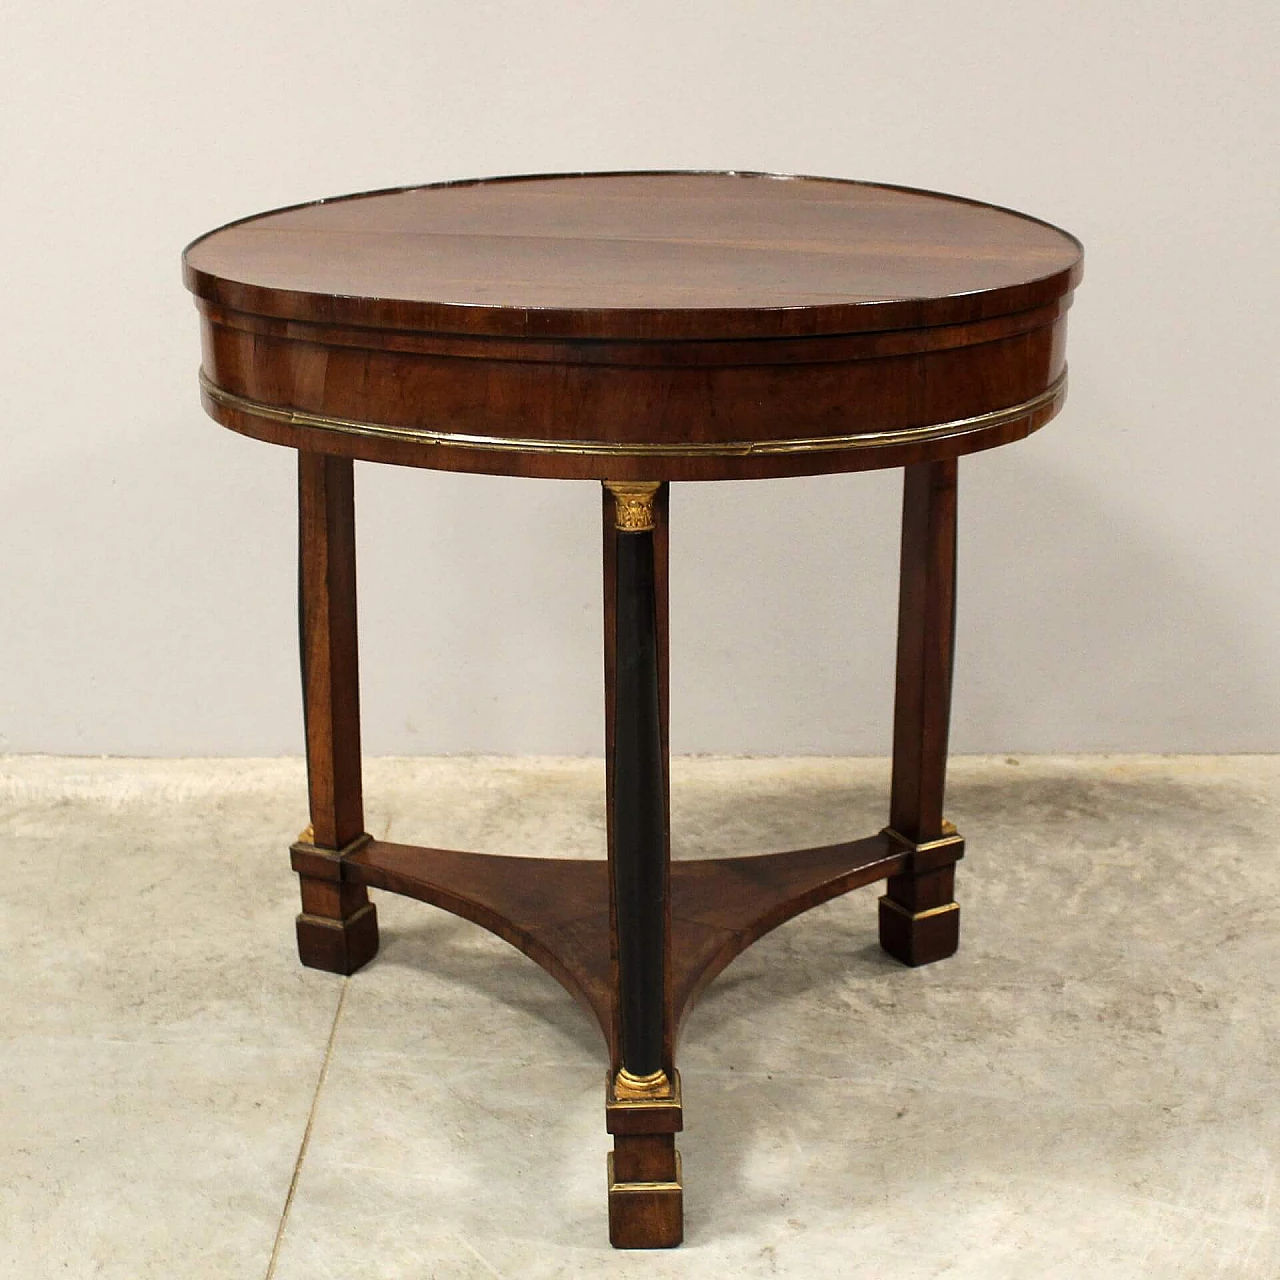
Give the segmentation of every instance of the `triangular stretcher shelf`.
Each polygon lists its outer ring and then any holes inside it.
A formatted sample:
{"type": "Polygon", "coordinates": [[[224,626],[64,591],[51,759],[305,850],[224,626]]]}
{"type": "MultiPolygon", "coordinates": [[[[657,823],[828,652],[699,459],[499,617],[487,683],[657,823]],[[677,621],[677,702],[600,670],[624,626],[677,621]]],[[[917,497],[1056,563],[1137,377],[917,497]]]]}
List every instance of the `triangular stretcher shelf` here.
{"type": "MultiPolygon", "coordinates": [[[[349,879],[429,903],[484,927],[521,950],[555,978],[596,1017],[608,1041],[612,1023],[607,862],[600,860],[528,858],[445,850],[373,840],[343,861],[349,879]]],[[[884,833],[850,842],[773,854],[672,862],[670,871],[672,986],[676,1028],[701,991],[730,961],[766,933],[792,917],[848,891],[900,872],[909,856],[884,833]]]]}

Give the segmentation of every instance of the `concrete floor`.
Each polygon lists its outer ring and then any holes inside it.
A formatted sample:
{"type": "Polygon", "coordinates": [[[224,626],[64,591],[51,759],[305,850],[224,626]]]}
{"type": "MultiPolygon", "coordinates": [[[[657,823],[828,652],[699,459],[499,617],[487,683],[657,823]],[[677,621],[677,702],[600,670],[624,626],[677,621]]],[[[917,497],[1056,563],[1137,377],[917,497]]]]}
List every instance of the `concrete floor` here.
{"type": "MultiPolygon", "coordinates": [[[[784,926],[731,965],[690,1018],[682,1045],[687,1245],[673,1253],[613,1254],[606,1244],[602,1047],[595,1027],[546,974],[482,930],[417,903],[379,894],[383,952],[351,981],[299,968],[292,945],[295,887],[284,848],[305,821],[303,769],[296,761],[0,760],[0,835],[6,860],[0,993],[0,1276],[29,1278],[620,1277],[1036,1278],[1280,1276],[1280,1205],[1273,1196],[1280,1145],[1280,757],[956,760],[948,812],[970,840],[961,872],[962,947],[954,959],[914,972],[888,961],[875,946],[875,889],[861,890],[784,926]]],[[[602,771],[597,761],[375,760],[368,765],[369,829],[382,836],[500,852],[593,856],[603,850],[602,771]]],[[[677,857],[763,851],[870,833],[883,824],[884,761],[698,760],[673,770],[677,857]]]]}

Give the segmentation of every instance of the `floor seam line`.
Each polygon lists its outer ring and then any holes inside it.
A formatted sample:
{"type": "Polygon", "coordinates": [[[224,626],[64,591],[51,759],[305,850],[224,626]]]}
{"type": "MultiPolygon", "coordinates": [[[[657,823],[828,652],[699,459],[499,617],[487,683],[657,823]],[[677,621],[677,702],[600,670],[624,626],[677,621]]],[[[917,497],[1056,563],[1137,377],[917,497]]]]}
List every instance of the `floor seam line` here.
{"type": "Polygon", "coordinates": [[[350,982],[350,978],[344,978],[302,1137],[264,1280],[273,1280],[276,1270],[289,1215],[293,1204],[300,1174],[308,1149],[320,1097],[329,1070],[339,1024],[350,982]]]}

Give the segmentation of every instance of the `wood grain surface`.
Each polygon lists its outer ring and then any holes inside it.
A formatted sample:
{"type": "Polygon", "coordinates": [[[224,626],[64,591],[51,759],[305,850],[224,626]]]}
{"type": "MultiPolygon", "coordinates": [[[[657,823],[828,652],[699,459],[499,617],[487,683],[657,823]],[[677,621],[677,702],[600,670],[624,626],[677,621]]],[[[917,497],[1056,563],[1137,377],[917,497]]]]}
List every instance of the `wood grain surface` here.
{"type": "MultiPolygon", "coordinates": [[[[605,860],[517,857],[438,849],[372,840],[342,862],[345,881],[419,899],[476,923],[519,949],[560,982],[595,1018],[608,1042],[616,1042],[611,975],[608,869],[605,860]]],[[[772,854],[672,862],[670,894],[673,1019],[676,1030],[709,982],[753,942],[792,917],[834,897],[901,872],[909,856],[883,834],[834,845],[772,854]]]]}
{"type": "Polygon", "coordinates": [[[232,224],[197,240],[186,252],[187,283],[197,295],[239,310],[288,318],[459,334],[653,339],[797,336],[947,324],[1028,309],[1061,296],[1077,278],[1082,249],[1069,234],[1024,215],[969,200],[901,188],[824,179],[748,174],[631,173],[536,177],[437,185],[345,197],[272,212],[232,224]]]}

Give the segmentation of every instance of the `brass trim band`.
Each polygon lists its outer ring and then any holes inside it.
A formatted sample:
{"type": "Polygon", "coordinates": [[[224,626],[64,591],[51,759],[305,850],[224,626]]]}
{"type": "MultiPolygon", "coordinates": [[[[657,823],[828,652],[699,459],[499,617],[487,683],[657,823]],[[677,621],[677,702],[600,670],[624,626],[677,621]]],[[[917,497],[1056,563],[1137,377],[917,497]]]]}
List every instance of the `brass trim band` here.
{"type": "Polygon", "coordinates": [[[913,921],[918,921],[950,913],[959,910],[959,903],[953,902],[919,912],[913,912],[886,895],[878,899],[881,905],[886,906],[913,921]]]}
{"type": "Polygon", "coordinates": [[[270,405],[231,393],[213,383],[201,369],[198,377],[203,393],[217,405],[268,421],[360,437],[390,439],[476,451],[627,457],[737,457],[836,452],[910,444],[970,434],[1019,420],[1053,404],[1066,391],[1066,370],[1041,393],[1016,405],[953,421],[867,433],[743,442],[625,443],[595,440],[554,440],[453,433],[422,428],[363,422],[270,405]]]}
{"type": "Polygon", "coordinates": [[[944,821],[943,828],[944,834],[938,838],[922,842],[912,841],[891,827],[884,827],[882,834],[912,853],[924,853],[964,843],[963,837],[959,835],[954,825],[944,821]]]}
{"type": "Polygon", "coordinates": [[[680,1152],[676,1150],[675,1154],[676,1181],[628,1182],[618,1182],[615,1176],[615,1154],[611,1151],[607,1153],[607,1183],[609,1195],[642,1193],[647,1194],[661,1193],[677,1194],[682,1192],[682,1164],[680,1152]]]}

